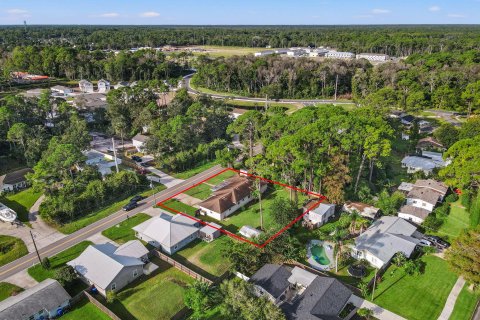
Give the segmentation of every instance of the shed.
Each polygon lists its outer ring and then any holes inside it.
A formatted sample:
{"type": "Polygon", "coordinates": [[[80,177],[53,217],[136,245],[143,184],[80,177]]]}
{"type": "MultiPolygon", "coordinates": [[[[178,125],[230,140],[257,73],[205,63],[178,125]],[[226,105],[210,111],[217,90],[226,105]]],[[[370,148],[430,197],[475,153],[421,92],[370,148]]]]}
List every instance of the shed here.
{"type": "Polygon", "coordinates": [[[201,228],[199,232],[202,239],[208,242],[210,242],[217,238],[221,235],[221,231],[219,230],[223,227],[215,223],[208,223],[208,224],[201,228]]]}
{"type": "Polygon", "coordinates": [[[262,231],[259,230],[247,225],[244,226],[240,228],[239,233],[247,238],[255,238],[261,235],[262,231]]]}

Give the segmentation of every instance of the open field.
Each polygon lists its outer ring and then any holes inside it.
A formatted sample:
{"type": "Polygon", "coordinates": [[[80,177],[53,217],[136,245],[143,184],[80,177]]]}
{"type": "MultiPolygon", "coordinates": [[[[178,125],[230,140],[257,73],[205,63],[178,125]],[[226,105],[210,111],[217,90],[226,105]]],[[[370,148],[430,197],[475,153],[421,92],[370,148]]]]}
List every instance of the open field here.
{"type": "Polygon", "coordinates": [[[14,210],[17,214],[19,220],[23,222],[29,222],[28,218],[29,210],[38,199],[41,195],[41,193],[34,192],[33,189],[29,188],[13,194],[9,194],[0,198],[0,202],[4,204],[14,210]]]}
{"type": "Polygon", "coordinates": [[[11,262],[29,253],[26,246],[22,240],[18,238],[13,237],[4,235],[0,235],[0,267],[11,262]]]}
{"type": "Polygon", "coordinates": [[[474,293],[468,289],[469,284],[465,284],[457,298],[454,308],[453,312],[448,320],[458,320],[471,319],[472,316],[475,310],[476,305],[480,298],[480,296],[478,293],[474,293]]]}
{"type": "Polygon", "coordinates": [[[92,319],[99,320],[110,320],[110,317],[103,312],[92,303],[87,300],[88,299],[83,299],[77,304],[66,314],[62,315],[61,319],[64,320],[92,319]]]}
{"type": "Polygon", "coordinates": [[[206,170],[213,167],[219,163],[215,160],[213,161],[207,162],[197,166],[197,167],[180,172],[176,173],[168,172],[168,173],[176,178],[185,180],[206,170]]]}
{"type": "Polygon", "coordinates": [[[219,56],[230,57],[236,55],[243,55],[254,54],[255,52],[267,50],[271,50],[273,49],[259,48],[246,47],[224,46],[205,46],[195,46],[201,48],[207,50],[203,52],[194,52],[195,55],[207,54],[213,57],[221,57],[219,56]]]}
{"type": "Polygon", "coordinates": [[[447,262],[439,257],[429,255],[421,258],[425,263],[425,268],[424,273],[418,276],[412,276],[408,275],[402,270],[393,265],[387,269],[382,278],[375,291],[375,297],[373,302],[405,318],[414,320],[437,319],[443,309],[448,296],[458,277],[458,276],[448,269],[447,262]]]}
{"type": "Polygon", "coordinates": [[[461,204],[460,201],[457,201],[451,204],[450,213],[440,228],[437,233],[439,236],[446,237],[449,239],[454,239],[459,236],[463,229],[468,229],[470,226],[469,214],[461,204]]]}
{"type": "Polygon", "coordinates": [[[0,282],[0,301],[4,300],[11,296],[20,292],[24,290],[23,289],[13,284],[12,284],[5,282],[0,282]]]}
{"type": "Polygon", "coordinates": [[[152,217],[148,215],[143,213],[139,213],[134,216],[127,219],[119,224],[102,231],[102,235],[103,235],[119,244],[123,244],[131,240],[136,240],[135,232],[132,228],[141,223],[151,218],[152,217]]]}
{"type": "Polygon", "coordinates": [[[106,305],[122,319],[127,320],[139,319],[146,320],[169,319],[184,307],[183,295],[188,285],[194,282],[194,279],[165,262],[155,258],[151,260],[160,267],[153,275],[147,277],[143,276],[137,281],[134,282],[118,293],[118,298],[115,302],[106,305]]]}
{"type": "Polygon", "coordinates": [[[212,187],[204,183],[201,184],[195,187],[184,192],[183,193],[195,198],[203,200],[207,199],[212,193],[211,188],[212,187]]]}

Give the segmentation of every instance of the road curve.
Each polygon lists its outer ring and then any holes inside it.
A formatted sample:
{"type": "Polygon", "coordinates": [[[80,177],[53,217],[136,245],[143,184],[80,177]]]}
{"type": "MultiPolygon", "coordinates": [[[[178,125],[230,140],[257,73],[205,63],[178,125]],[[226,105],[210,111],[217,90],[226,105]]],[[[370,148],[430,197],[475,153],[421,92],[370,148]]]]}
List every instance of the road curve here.
{"type": "MultiPolygon", "coordinates": [[[[137,208],[128,212],[120,210],[73,233],[39,250],[40,257],[50,257],[68,248],[73,246],[95,234],[113,226],[125,220],[127,215],[130,217],[155,204],[155,198],[157,202],[163,201],[192,185],[200,182],[211,176],[224,170],[221,166],[217,165],[190,178],[179,184],[164,190],[143,200],[137,208]]],[[[30,267],[38,262],[38,258],[35,251],[18,259],[10,263],[0,267],[0,282],[11,276],[25,269],[30,267]]]]}
{"type": "MultiPolygon", "coordinates": [[[[261,98],[238,96],[230,95],[214,94],[206,93],[192,88],[190,84],[191,79],[194,73],[188,75],[183,78],[185,87],[190,94],[197,95],[206,95],[212,98],[217,99],[231,99],[237,101],[256,102],[260,102],[265,103],[265,98],[261,98]]],[[[307,104],[331,104],[344,105],[353,104],[353,102],[340,102],[335,100],[317,99],[280,99],[278,100],[269,100],[269,102],[290,104],[294,103],[307,104]]]]}

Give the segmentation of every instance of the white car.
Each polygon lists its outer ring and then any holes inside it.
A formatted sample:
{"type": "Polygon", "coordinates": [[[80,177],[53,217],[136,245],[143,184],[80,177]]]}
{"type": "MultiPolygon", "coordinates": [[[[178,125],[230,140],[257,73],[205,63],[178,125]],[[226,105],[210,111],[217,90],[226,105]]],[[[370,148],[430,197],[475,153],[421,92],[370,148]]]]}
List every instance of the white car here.
{"type": "Polygon", "coordinates": [[[419,243],[417,244],[420,246],[432,246],[432,242],[429,241],[424,239],[421,239],[419,243]]]}

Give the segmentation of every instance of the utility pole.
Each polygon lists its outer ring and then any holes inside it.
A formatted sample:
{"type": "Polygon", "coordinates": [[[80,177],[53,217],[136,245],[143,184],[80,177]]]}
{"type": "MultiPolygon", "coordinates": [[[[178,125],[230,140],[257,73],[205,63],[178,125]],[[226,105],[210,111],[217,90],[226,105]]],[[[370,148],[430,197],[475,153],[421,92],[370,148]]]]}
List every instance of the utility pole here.
{"type": "Polygon", "coordinates": [[[268,109],[268,95],[266,95],[265,100],[265,111],[269,110],[268,109]]]}
{"type": "MultiPolygon", "coordinates": [[[[154,199],[155,205],[153,206],[157,205],[156,194],[156,192],[154,192],[154,199]]],[[[153,191],[154,188],[152,179],[150,182],[150,186],[153,191]]]]}
{"type": "Polygon", "coordinates": [[[29,231],[32,239],[33,243],[38,259],[40,263],[41,265],[42,263],[41,258],[38,251],[34,237],[34,236],[31,230],[29,231]]]}
{"type": "Polygon", "coordinates": [[[115,146],[114,137],[112,137],[112,147],[114,154],[114,159],[116,168],[116,172],[119,173],[118,161],[117,160],[117,155],[115,146]]]}
{"type": "Polygon", "coordinates": [[[376,283],[377,273],[378,269],[375,269],[374,281],[372,289],[372,302],[374,299],[374,294],[376,283]]]}

